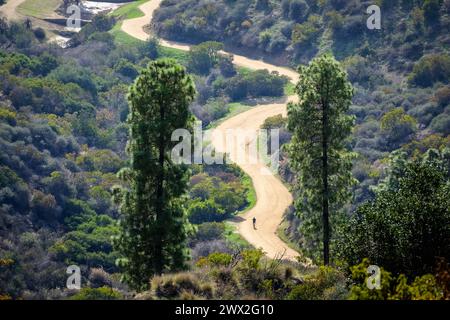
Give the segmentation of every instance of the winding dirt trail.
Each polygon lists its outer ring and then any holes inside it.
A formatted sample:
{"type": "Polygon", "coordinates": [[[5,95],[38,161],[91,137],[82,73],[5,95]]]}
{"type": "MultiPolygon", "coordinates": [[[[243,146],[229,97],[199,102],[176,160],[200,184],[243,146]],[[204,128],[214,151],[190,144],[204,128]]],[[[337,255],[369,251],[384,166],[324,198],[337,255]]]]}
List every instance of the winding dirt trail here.
{"type": "MultiPolygon", "coordinates": [[[[284,213],[293,201],[292,196],[289,191],[275,175],[269,173],[267,166],[258,159],[255,164],[250,164],[249,157],[246,161],[238,160],[237,153],[247,153],[246,145],[234,143],[235,148],[226,145],[225,135],[230,129],[234,130],[232,140],[236,141],[240,130],[256,132],[267,118],[280,114],[286,115],[286,104],[269,104],[257,106],[248,111],[244,112],[226,120],[215,129],[216,134],[213,133],[212,142],[217,151],[222,152],[231,149],[230,157],[251,177],[256,191],[257,201],[255,206],[245,214],[236,218],[236,226],[240,234],[250,243],[257,248],[262,248],[267,255],[272,258],[283,256],[284,259],[294,260],[299,254],[280,239],[276,233],[284,213]],[[257,220],[257,228],[253,229],[252,220],[255,216],[257,220]]],[[[146,15],[139,18],[125,20],[122,24],[122,30],[137,39],[146,40],[149,36],[144,30],[144,26],[150,23],[154,12],[163,0],[152,0],[143,4],[138,8],[146,15]]],[[[233,62],[237,65],[253,69],[266,69],[270,71],[275,71],[290,78],[293,83],[297,83],[298,75],[295,71],[238,55],[233,54],[234,58],[233,62]]],[[[182,50],[189,51],[190,45],[160,39],[161,45],[182,50]]],[[[295,97],[289,97],[288,101],[294,101],[295,97]]],[[[247,144],[252,143],[250,139],[247,144]]]]}
{"type": "Polygon", "coordinates": [[[23,16],[17,12],[17,7],[21,4],[26,1],[24,0],[8,0],[5,5],[0,6],[0,13],[1,13],[10,20],[17,20],[23,18],[23,16]]]}
{"type": "MultiPolygon", "coordinates": [[[[8,0],[4,5],[0,6],[0,14],[8,19],[8,21],[17,21],[24,20],[27,18],[31,20],[34,26],[38,26],[43,28],[47,33],[47,37],[50,42],[55,42],[64,47],[64,43],[70,38],[61,37],[56,31],[63,30],[65,27],[44,20],[36,17],[23,15],[23,14],[19,12],[19,6],[27,0],[8,0]]],[[[60,18],[60,15],[54,12],[47,17],[49,18],[60,18]]]]}

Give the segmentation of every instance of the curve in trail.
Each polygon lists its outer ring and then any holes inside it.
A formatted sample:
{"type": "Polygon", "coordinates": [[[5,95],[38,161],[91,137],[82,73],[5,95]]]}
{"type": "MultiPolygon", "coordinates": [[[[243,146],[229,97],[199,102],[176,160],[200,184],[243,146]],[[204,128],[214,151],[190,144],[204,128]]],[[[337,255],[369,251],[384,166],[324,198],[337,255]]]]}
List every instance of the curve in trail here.
{"type": "MultiPolygon", "coordinates": [[[[19,6],[27,0],[8,0],[4,5],[0,6],[0,13],[4,16],[10,21],[14,21],[23,20],[28,17],[32,22],[38,26],[43,27],[47,31],[51,31],[50,33],[47,33],[47,38],[49,42],[54,42],[64,48],[66,42],[70,39],[57,34],[52,31],[62,29],[63,27],[32,16],[26,16],[20,13],[18,9],[19,6]]],[[[59,15],[54,12],[54,17],[59,17],[59,15]]]]}
{"type": "Polygon", "coordinates": [[[24,17],[22,15],[18,13],[17,8],[20,4],[21,4],[26,1],[24,0],[8,0],[5,4],[0,7],[0,11],[4,16],[8,18],[8,20],[17,20],[24,17]]]}
{"type": "MultiPolygon", "coordinates": [[[[240,163],[234,153],[242,152],[246,153],[246,146],[251,140],[247,144],[235,147],[229,156],[251,177],[256,193],[257,201],[255,206],[245,214],[239,217],[235,223],[240,234],[250,243],[257,248],[261,248],[271,258],[283,256],[284,259],[294,260],[299,254],[280,239],[276,233],[284,213],[293,201],[292,196],[289,191],[275,175],[266,173],[270,171],[262,161],[257,160],[257,164],[249,164],[250,161],[240,163]],[[254,229],[251,221],[254,216],[257,220],[257,229],[254,229]]],[[[226,132],[231,128],[235,132],[232,141],[236,141],[237,135],[236,130],[243,130],[256,132],[267,118],[280,114],[286,115],[286,104],[267,104],[253,107],[250,111],[244,112],[226,120],[215,129],[215,133],[225,133],[221,135],[213,133],[212,142],[217,151],[222,152],[228,149],[224,137],[226,132]]],[[[152,0],[142,4],[139,8],[145,16],[123,21],[122,30],[135,38],[145,41],[149,36],[144,30],[145,26],[151,23],[154,11],[158,8],[162,0],[152,0]]],[[[295,71],[238,55],[232,54],[234,58],[233,62],[237,65],[253,69],[266,69],[270,71],[275,71],[290,78],[293,83],[297,83],[298,75],[295,71]]],[[[160,42],[162,46],[188,51],[191,47],[185,44],[161,39],[160,42]]],[[[295,97],[291,96],[288,101],[294,101],[295,97]]]]}

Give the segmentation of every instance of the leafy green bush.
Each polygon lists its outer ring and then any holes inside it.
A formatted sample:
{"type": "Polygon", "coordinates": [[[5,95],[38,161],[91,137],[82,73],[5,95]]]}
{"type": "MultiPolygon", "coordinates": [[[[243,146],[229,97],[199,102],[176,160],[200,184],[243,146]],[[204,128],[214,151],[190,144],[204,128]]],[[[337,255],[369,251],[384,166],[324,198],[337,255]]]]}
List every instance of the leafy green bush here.
{"type": "Polygon", "coordinates": [[[249,191],[235,176],[218,171],[217,176],[210,176],[203,173],[195,175],[191,178],[191,182],[190,199],[188,203],[188,215],[190,222],[197,224],[208,222],[219,222],[229,217],[237,211],[243,209],[247,204],[247,198],[241,196],[249,191]],[[223,178],[219,176],[219,174],[223,174],[223,178]]]}
{"type": "Polygon", "coordinates": [[[237,101],[246,98],[254,98],[263,96],[271,96],[278,97],[284,95],[284,87],[288,81],[287,78],[279,76],[278,74],[272,73],[266,70],[259,70],[255,71],[250,71],[235,76],[228,79],[219,78],[213,83],[215,91],[224,93],[232,99],[230,100],[237,101]]]}
{"type": "Polygon", "coordinates": [[[131,79],[132,79],[136,78],[139,73],[137,69],[132,63],[127,60],[123,59],[122,59],[117,62],[117,63],[114,68],[118,73],[122,75],[131,79]]]}
{"type": "Polygon", "coordinates": [[[396,108],[386,113],[381,119],[381,132],[386,138],[388,143],[388,147],[395,149],[399,147],[402,144],[410,141],[417,130],[417,121],[411,116],[405,113],[404,108],[396,108]]]}
{"type": "Polygon", "coordinates": [[[151,59],[155,59],[158,58],[159,54],[158,47],[159,49],[159,42],[157,38],[151,37],[153,38],[150,38],[143,44],[139,47],[140,54],[151,59]]]}
{"type": "Polygon", "coordinates": [[[195,236],[195,240],[198,241],[205,241],[222,238],[225,231],[225,227],[224,223],[212,222],[207,222],[198,225],[197,230],[195,236]]]}
{"type": "Polygon", "coordinates": [[[436,92],[435,91],[434,97],[439,106],[445,106],[449,104],[450,104],[450,86],[447,86],[439,88],[436,92]]]}
{"type": "Polygon", "coordinates": [[[209,73],[210,69],[214,67],[219,61],[219,51],[223,49],[223,44],[216,42],[205,42],[196,46],[192,46],[189,53],[189,59],[188,66],[191,71],[195,73],[204,75],[209,73]]]}
{"type": "Polygon", "coordinates": [[[10,110],[6,108],[0,108],[0,121],[5,121],[11,125],[16,125],[16,112],[10,110]]]}
{"type": "Polygon", "coordinates": [[[47,37],[46,36],[45,30],[39,27],[34,30],[34,34],[37,39],[42,41],[43,40],[47,37]]]}
{"type": "MultiPolygon", "coordinates": [[[[440,300],[445,298],[445,288],[446,284],[440,282],[440,274],[435,275],[429,274],[415,277],[413,281],[408,281],[408,279],[403,273],[397,277],[380,267],[380,284],[381,288],[372,290],[368,288],[367,283],[369,275],[367,271],[370,264],[368,259],[364,259],[361,263],[352,267],[351,270],[353,284],[351,288],[349,299],[354,300],[440,300]]],[[[448,275],[449,270],[447,265],[447,270],[442,270],[442,275],[445,271],[448,275]]]]}
{"type": "Polygon", "coordinates": [[[448,150],[441,151],[431,150],[424,155],[415,160],[408,160],[401,154],[394,158],[387,178],[376,191],[375,199],[359,207],[354,215],[342,230],[337,233],[341,235],[338,247],[342,257],[349,265],[355,265],[367,256],[373,263],[398,273],[403,273],[410,277],[433,272],[436,257],[450,258],[450,249],[447,244],[450,240],[450,195],[448,165],[448,150]]]}
{"type": "Polygon", "coordinates": [[[221,208],[211,199],[204,201],[196,199],[189,204],[188,211],[188,215],[190,223],[198,224],[206,222],[216,221],[222,221],[228,217],[229,217],[222,208],[221,208]]]}
{"type": "Polygon", "coordinates": [[[216,253],[212,253],[206,257],[199,259],[196,264],[198,267],[209,266],[214,267],[218,267],[222,266],[224,267],[229,266],[232,260],[232,256],[229,254],[225,253],[215,252],[216,253]]]}
{"type": "Polygon", "coordinates": [[[344,275],[337,270],[330,267],[321,266],[318,271],[305,277],[302,284],[296,285],[287,296],[287,300],[312,300],[335,299],[342,299],[346,298],[347,292],[346,293],[345,283],[346,279],[344,275]]]}
{"type": "Polygon", "coordinates": [[[70,297],[71,300],[119,300],[123,299],[123,295],[115,289],[107,287],[101,287],[99,288],[82,288],[79,293],[76,294],[70,297]]]}
{"type": "Polygon", "coordinates": [[[445,135],[449,135],[450,133],[450,114],[446,113],[443,113],[433,119],[430,126],[433,131],[445,135]]]}
{"type": "Polygon", "coordinates": [[[151,281],[151,289],[157,298],[172,299],[180,299],[185,294],[190,294],[195,297],[196,296],[206,299],[212,299],[214,291],[212,286],[210,283],[200,280],[199,276],[193,273],[183,272],[185,273],[170,274],[159,276],[155,276],[151,281]]]}
{"type": "Polygon", "coordinates": [[[423,6],[425,22],[428,26],[434,26],[439,24],[440,11],[441,1],[439,0],[425,0],[423,4],[423,6]]]}
{"type": "Polygon", "coordinates": [[[321,31],[321,20],[319,16],[315,15],[310,15],[307,21],[302,24],[295,25],[292,34],[292,40],[294,45],[301,47],[309,46],[313,45],[318,38],[318,36],[321,31]]]}
{"type": "Polygon", "coordinates": [[[423,87],[428,87],[433,85],[434,83],[439,82],[448,83],[450,80],[450,56],[446,54],[431,54],[423,57],[415,64],[412,72],[409,77],[409,83],[423,87]]]}

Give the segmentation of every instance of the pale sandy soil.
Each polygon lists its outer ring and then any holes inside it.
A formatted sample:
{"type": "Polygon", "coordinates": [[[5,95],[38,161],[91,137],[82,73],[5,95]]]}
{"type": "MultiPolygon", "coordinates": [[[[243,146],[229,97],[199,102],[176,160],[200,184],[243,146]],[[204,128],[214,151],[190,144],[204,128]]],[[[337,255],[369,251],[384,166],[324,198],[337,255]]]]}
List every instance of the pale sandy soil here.
{"type": "Polygon", "coordinates": [[[26,0],[9,0],[2,6],[0,6],[0,13],[2,14],[10,20],[17,20],[23,18],[23,16],[18,13],[16,9],[19,5],[25,1],[26,0]]]}
{"type": "MultiPolygon", "coordinates": [[[[273,258],[282,255],[287,259],[294,260],[298,253],[281,240],[276,233],[285,211],[291,204],[293,200],[290,192],[274,174],[268,174],[269,170],[260,160],[257,164],[250,164],[248,159],[243,163],[236,160],[232,153],[231,158],[251,177],[256,191],[257,201],[256,206],[243,215],[236,218],[235,224],[240,234],[255,247],[263,249],[269,257],[273,258]],[[252,220],[255,216],[257,220],[257,228],[253,229],[252,220]]],[[[286,115],[286,104],[272,104],[257,106],[248,111],[228,119],[215,129],[224,132],[229,129],[258,130],[266,118],[280,114],[286,115]]],[[[146,16],[124,21],[122,25],[122,30],[134,37],[145,41],[149,36],[144,30],[144,26],[149,24],[154,12],[159,6],[162,0],[150,0],[139,7],[146,16]]],[[[234,64],[253,69],[265,69],[278,72],[289,77],[294,84],[298,79],[298,75],[295,71],[282,67],[276,66],[257,60],[250,59],[243,56],[234,55],[234,64]]],[[[187,51],[190,46],[161,39],[161,45],[187,51]]],[[[226,150],[225,141],[217,135],[211,139],[213,144],[219,152],[226,150]]],[[[292,101],[295,97],[288,97],[292,101]]],[[[245,148],[244,145],[237,148],[245,148]]],[[[240,152],[235,148],[234,152],[240,152]]]]}
{"type": "MultiPolygon", "coordinates": [[[[64,29],[63,27],[56,24],[52,23],[33,17],[28,17],[32,21],[33,27],[42,27],[47,33],[47,37],[50,42],[54,41],[58,43],[62,43],[67,41],[67,39],[63,37],[57,35],[57,31],[60,31],[64,29]]],[[[18,7],[27,0],[7,0],[6,4],[0,7],[0,14],[8,19],[8,21],[13,21],[24,20],[27,16],[22,15],[18,10],[18,7]]],[[[60,17],[55,11],[47,18],[58,18],[60,17]]]]}

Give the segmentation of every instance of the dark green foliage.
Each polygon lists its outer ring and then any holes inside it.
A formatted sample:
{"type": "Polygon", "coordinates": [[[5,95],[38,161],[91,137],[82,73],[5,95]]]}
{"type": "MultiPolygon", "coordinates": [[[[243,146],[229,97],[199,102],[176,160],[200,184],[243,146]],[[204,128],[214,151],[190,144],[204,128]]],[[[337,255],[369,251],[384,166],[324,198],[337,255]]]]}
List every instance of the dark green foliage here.
{"type": "Polygon", "coordinates": [[[304,279],[304,283],[294,287],[287,297],[288,300],[330,300],[341,299],[346,296],[346,289],[344,285],[346,280],[344,275],[337,270],[330,267],[321,266],[316,273],[309,275],[304,279]]]}
{"type": "Polygon", "coordinates": [[[439,24],[440,12],[440,8],[442,1],[440,0],[425,0],[423,4],[425,23],[429,26],[433,27],[439,24]]]}
{"type": "Polygon", "coordinates": [[[230,216],[212,200],[203,201],[199,200],[191,201],[188,211],[189,220],[191,223],[198,224],[206,222],[217,221],[223,221],[230,216]]]}
{"type": "Polygon", "coordinates": [[[257,0],[255,5],[255,9],[264,11],[269,9],[270,7],[270,1],[268,0],[257,0]]]}
{"type": "Polygon", "coordinates": [[[213,84],[216,91],[225,93],[233,101],[238,101],[247,98],[252,98],[264,96],[274,96],[278,97],[284,95],[284,87],[288,81],[285,77],[281,77],[275,73],[270,73],[266,70],[258,70],[256,71],[248,71],[243,74],[239,74],[233,77],[226,79],[218,78],[213,84]]]}
{"type": "Polygon", "coordinates": [[[182,198],[187,189],[187,170],[185,166],[173,163],[169,155],[175,143],[170,140],[173,130],[181,128],[189,129],[192,123],[192,117],[187,108],[194,98],[195,90],[193,83],[183,67],[171,60],[162,59],[151,63],[144,69],[131,88],[129,93],[130,111],[128,122],[130,126],[130,137],[127,150],[131,159],[129,168],[123,168],[119,174],[128,186],[123,188],[116,188],[114,193],[122,214],[120,235],[115,243],[123,258],[118,262],[124,273],[125,280],[132,287],[139,290],[147,288],[151,276],[170,270],[182,269],[185,265],[185,257],[186,221],[182,198]]]}
{"type": "Polygon", "coordinates": [[[206,222],[219,222],[230,217],[238,211],[244,209],[248,203],[245,196],[250,190],[244,186],[239,179],[243,179],[243,173],[239,172],[236,174],[228,173],[219,169],[211,175],[204,173],[200,173],[191,177],[190,190],[190,199],[188,203],[188,213],[189,221],[195,224],[200,224],[206,222]]]}
{"type": "Polygon", "coordinates": [[[139,72],[135,66],[130,62],[124,59],[120,59],[117,63],[114,68],[118,73],[122,75],[131,79],[132,79],[136,78],[139,73],[139,72]]]}
{"type": "Polygon", "coordinates": [[[102,267],[109,271],[118,271],[115,262],[119,256],[117,252],[113,250],[111,242],[111,237],[118,235],[118,229],[114,220],[107,216],[97,216],[79,225],[75,231],[71,231],[65,234],[62,240],[56,243],[50,249],[52,254],[54,254],[56,259],[63,262],[68,265],[74,264],[79,265],[86,265],[92,267],[102,267]]]}
{"type": "Polygon", "coordinates": [[[77,46],[85,42],[94,34],[98,32],[103,33],[101,32],[106,32],[112,29],[116,22],[114,16],[105,14],[100,14],[93,17],[92,22],[83,27],[80,31],[73,36],[69,42],[69,46],[77,46]]]}
{"type": "Polygon", "coordinates": [[[438,89],[434,94],[435,99],[439,106],[444,107],[450,104],[450,86],[445,86],[443,87],[438,89]]]}
{"type": "Polygon", "coordinates": [[[213,295],[213,289],[211,285],[199,279],[198,275],[187,273],[179,273],[177,274],[171,274],[154,277],[151,282],[151,288],[157,298],[162,299],[190,299],[198,297],[204,299],[211,299],[213,295]]]}
{"type": "Polygon", "coordinates": [[[361,263],[350,268],[353,285],[350,292],[349,299],[352,300],[439,300],[448,299],[449,292],[448,287],[448,279],[450,266],[442,260],[437,264],[436,273],[414,277],[410,280],[403,274],[396,276],[380,267],[381,274],[380,281],[381,288],[377,290],[370,290],[367,285],[368,276],[367,269],[370,264],[369,259],[364,259],[361,263]]]}
{"type": "Polygon", "coordinates": [[[158,58],[159,54],[158,50],[159,44],[159,42],[157,38],[149,38],[139,49],[142,55],[151,59],[155,59],[158,58]]]}
{"type": "Polygon", "coordinates": [[[70,297],[71,300],[119,300],[123,299],[123,296],[116,290],[112,288],[105,287],[102,287],[98,288],[82,288],[79,293],[76,294],[70,297]]]}
{"type": "Polygon", "coordinates": [[[382,136],[385,140],[386,144],[386,149],[391,150],[399,148],[403,144],[408,142],[412,140],[417,130],[417,121],[413,117],[406,114],[402,108],[398,108],[390,111],[383,115],[381,119],[381,132],[382,136]]]}
{"type": "Polygon", "coordinates": [[[339,248],[342,256],[349,265],[354,265],[366,257],[373,263],[399,274],[403,273],[409,276],[416,276],[432,272],[436,262],[436,257],[450,258],[450,253],[448,244],[450,240],[450,224],[449,155],[447,150],[440,153],[436,151],[430,150],[423,159],[411,161],[406,159],[404,155],[394,159],[389,176],[385,184],[380,187],[374,200],[359,207],[356,213],[346,225],[342,233],[339,248]]]}
{"type": "Polygon", "coordinates": [[[98,91],[98,87],[96,81],[94,80],[96,76],[92,72],[86,68],[76,68],[67,64],[62,65],[56,69],[49,75],[50,79],[54,79],[62,83],[74,83],[78,85],[85,90],[91,93],[95,97],[98,91]]]}
{"type": "Polygon", "coordinates": [[[450,117],[449,110],[447,107],[447,112],[444,113],[434,118],[430,126],[433,131],[444,135],[447,136],[450,134],[450,117]]]}
{"type": "MultiPolygon", "coordinates": [[[[105,61],[116,53],[103,51],[106,46],[95,41],[62,51],[55,46],[37,42],[34,32],[14,23],[7,24],[2,18],[0,26],[0,84],[2,95],[0,106],[0,219],[0,259],[9,258],[13,261],[6,270],[2,269],[0,292],[13,298],[36,299],[58,299],[65,297],[64,286],[66,279],[65,269],[69,263],[79,264],[84,275],[87,266],[103,267],[109,271],[118,271],[115,261],[119,255],[112,249],[111,236],[117,234],[116,217],[117,211],[111,202],[110,187],[119,180],[111,173],[124,165],[120,156],[126,139],[115,134],[120,131],[120,114],[125,100],[125,92],[114,88],[121,80],[105,61]]],[[[133,56],[133,50],[127,50],[128,56],[133,56]]]]}
{"type": "Polygon", "coordinates": [[[308,61],[320,51],[321,53],[331,51],[340,60],[356,54],[369,58],[372,64],[388,65],[393,70],[410,71],[410,63],[414,63],[426,52],[440,52],[446,48],[448,28],[450,21],[448,17],[448,2],[441,0],[399,1],[395,0],[380,0],[375,3],[340,0],[321,1],[297,0],[263,1],[249,0],[233,1],[219,0],[208,4],[192,0],[164,1],[156,12],[154,19],[157,31],[162,37],[185,42],[219,41],[232,48],[243,46],[253,52],[274,54],[287,65],[308,61]],[[380,5],[382,12],[382,31],[366,29],[367,9],[370,4],[380,5]]]}
{"type": "Polygon", "coordinates": [[[39,27],[34,30],[34,34],[37,39],[41,41],[45,39],[46,37],[46,35],[45,30],[39,27]]]}
{"type": "Polygon", "coordinates": [[[319,33],[321,32],[320,23],[320,18],[316,15],[311,15],[306,22],[300,24],[296,24],[293,29],[292,36],[292,40],[293,44],[301,48],[306,48],[309,46],[314,45],[318,38],[319,33]]]}
{"type": "Polygon", "coordinates": [[[201,44],[190,48],[188,66],[191,71],[195,73],[204,75],[209,73],[210,69],[214,67],[219,61],[219,51],[223,49],[223,44],[216,42],[205,42],[201,44]]]}
{"type": "Polygon", "coordinates": [[[114,42],[114,38],[112,34],[108,32],[96,32],[89,36],[89,41],[93,41],[105,44],[108,48],[113,49],[115,46],[114,42]]]}
{"type": "Polygon", "coordinates": [[[199,225],[198,224],[197,230],[194,237],[195,241],[207,241],[216,239],[220,239],[223,235],[225,231],[225,226],[223,223],[213,222],[207,222],[199,225]]]}
{"type": "Polygon", "coordinates": [[[296,172],[298,181],[294,188],[298,195],[295,201],[296,212],[300,216],[302,223],[302,232],[305,242],[302,246],[317,259],[319,250],[319,243],[323,242],[323,257],[324,264],[328,264],[330,260],[329,251],[331,232],[339,219],[339,214],[343,206],[350,197],[349,188],[354,182],[351,173],[351,161],[353,154],[347,150],[346,140],[350,134],[353,126],[354,118],[347,114],[353,94],[353,89],[339,63],[332,56],[326,55],[315,59],[307,66],[299,67],[300,79],[296,87],[296,92],[299,97],[299,103],[289,103],[288,108],[288,128],[293,134],[288,150],[294,172],[296,172]]]}
{"type": "Polygon", "coordinates": [[[439,82],[448,83],[450,80],[450,56],[447,54],[430,54],[432,55],[427,55],[420,59],[414,66],[414,68],[409,78],[410,83],[420,86],[425,87],[432,86],[435,82],[439,82]]]}

